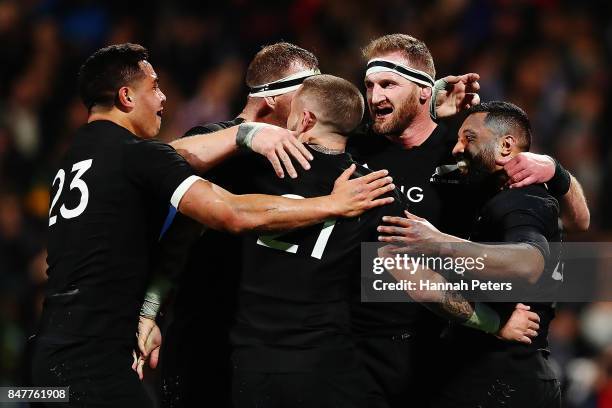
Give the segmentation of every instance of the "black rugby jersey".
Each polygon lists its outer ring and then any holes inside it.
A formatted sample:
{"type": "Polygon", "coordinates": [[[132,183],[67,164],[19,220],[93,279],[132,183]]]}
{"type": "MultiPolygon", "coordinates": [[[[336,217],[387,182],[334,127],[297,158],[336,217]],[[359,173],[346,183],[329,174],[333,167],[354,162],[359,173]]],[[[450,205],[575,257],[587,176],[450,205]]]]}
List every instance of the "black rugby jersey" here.
{"type": "MultiPolygon", "coordinates": [[[[163,402],[175,406],[198,406],[201,402],[202,391],[215,393],[226,397],[230,396],[230,367],[228,363],[230,358],[229,331],[235,310],[236,290],[240,274],[241,259],[240,255],[241,237],[217,230],[203,230],[201,225],[181,214],[177,214],[161,242],[161,261],[157,273],[168,274],[176,278],[176,291],[171,308],[171,321],[166,330],[161,352],[164,359],[162,364],[163,402]],[[214,378],[203,385],[200,379],[202,367],[207,367],[208,371],[214,373],[214,378]],[[192,335],[205,329],[206,336],[192,335]],[[197,348],[204,350],[200,353],[192,353],[197,348]]],[[[250,192],[248,188],[251,162],[256,155],[240,153],[220,163],[205,174],[206,179],[237,194],[250,192]]],[[[245,120],[239,117],[232,120],[196,126],[186,132],[185,137],[210,133],[238,125],[245,120]]],[[[228,401],[222,406],[231,406],[228,401]]],[[[267,166],[272,173],[272,166],[267,166]]]]}
{"type": "MultiPolygon", "coordinates": [[[[220,231],[210,230],[203,231],[194,221],[183,215],[178,214],[162,241],[162,247],[169,248],[170,255],[164,254],[164,271],[176,276],[177,290],[173,305],[173,324],[171,328],[178,336],[187,335],[204,320],[215,329],[214,336],[219,338],[218,343],[227,342],[227,331],[233,317],[235,298],[235,290],[239,276],[241,263],[240,257],[235,255],[239,250],[241,243],[241,237],[220,231]],[[203,289],[207,296],[201,297],[203,289]]],[[[205,174],[206,179],[236,194],[252,193],[249,170],[254,164],[256,154],[245,154],[239,153],[216,166],[205,174]]],[[[194,127],[185,133],[185,137],[201,134],[207,134],[238,125],[245,120],[239,117],[229,121],[218,122],[194,127]]],[[[268,171],[273,172],[272,166],[268,165],[268,171]]]]}
{"type": "MultiPolygon", "coordinates": [[[[408,150],[380,135],[374,134],[367,125],[349,138],[348,151],[361,163],[373,170],[387,169],[397,187],[404,195],[410,212],[418,216],[425,218],[442,231],[447,232],[456,232],[457,228],[448,221],[458,221],[463,218],[449,216],[463,210],[457,207],[457,194],[461,193],[461,186],[445,185],[440,186],[430,181],[438,166],[456,162],[452,157],[452,149],[457,139],[457,132],[439,123],[432,133],[421,145],[408,150]]],[[[392,303],[370,303],[355,301],[353,313],[353,329],[357,335],[396,335],[407,332],[413,334],[422,328],[441,329],[445,323],[423,306],[415,302],[392,303]]]]}
{"type": "MultiPolygon", "coordinates": [[[[236,322],[231,333],[235,362],[243,369],[292,371],[323,366],[341,368],[351,357],[352,343],[350,329],[350,293],[351,278],[360,279],[360,242],[376,241],[378,226],[383,215],[402,215],[407,203],[397,188],[393,195],[396,199],[392,204],[370,210],[356,218],[331,219],[321,224],[283,234],[260,236],[251,235],[243,239],[243,269],[240,284],[236,322]]],[[[309,148],[314,157],[309,171],[297,167],[298,179],[280,179],[270,170],[268,162],[262,162],[263,172],[251,172],[252,181],[259,192],[299,199],[329,194],[337,177],[354,162],[348,154],[328,155],[309,148]]],[[[353,177],[369,173],[368,169],[359,166],[353,177]]]]}
{"type": "Polygon", "coordinates": [[[394,183],[403,193],[408,201],[410,211],[414,214],[427,219],[436,227],[441,228],[442,201],[439,192],[430,180],[437,166],[454,161],[451,154],[457,139],[456,132],[454,136],[444,125],[438,125],[429,137],[419,146],[408,149],[390,141],[386,137],[375,134],[368,128],[364,128],[360,133],[350,136],[347,151],[360,163],[373,170],[387,169],[394,179],[394,183]]]}
{"type": "MultiPolygon", "coordinates": [[[[558,246],[550,248],[549,243],[561,243],[561,231],[558,224],[559,204],[542,184],[513,189],[505,189],[495,194],[484,204],[473,226],[473,231],[470,238],[475,242],[491,242],[526,243],[532,245],[542,253],[545,261],[545,268],[539,280],[532,286],[531,295],[536,295],[544,292],[549,295],[562,283],[555,273],[562,261],[558,246]]],[[[531,306],[531,310],[539,315],[540,319],[539,335],[533,340],[531,345],[504,342],[490,335],[463,327],[454,328],[458,333],[455,338],[470,344],[470,348],[481,349],[506,349],[525,350],[548,349],[548,328],[554,316],[553,303],[524,303],[531,306]]],[[[504,322],[514,309],[516,303],[488,303],[500,313],[504,322]]]]}
{"type": "Polygon", "coordinates": [[[157,242],[164,217],[171,203],[176,207],[184,193],[195,179],[191,167],[171,146],[154,141],[140,139],[126,129],[110,121],[94,121],[83,126],[77,133],[72,145],[63,159],[59,170],[52,183],[50,216],[48,234],[48,280],[41,322],[41,333],[133,339],[148,277],[154,246],[157,242]]]}

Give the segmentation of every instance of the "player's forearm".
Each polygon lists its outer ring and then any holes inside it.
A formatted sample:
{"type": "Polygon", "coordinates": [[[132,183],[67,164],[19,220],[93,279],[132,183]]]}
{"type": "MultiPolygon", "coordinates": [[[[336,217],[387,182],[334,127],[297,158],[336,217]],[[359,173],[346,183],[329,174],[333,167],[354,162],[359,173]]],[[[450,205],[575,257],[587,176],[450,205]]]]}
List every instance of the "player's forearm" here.
{"type": "MultiPolygon", "coordinates": [[[[474,311],[473,305],[469,302],[458,292],[451,290],[433,290],[421,289],[420,282],[426,282],[431,283],[426,287],[443,287],[448,281],[441,275],[427,268],[421,268],[413,274],[409,273],[403,273],[402,276],[408,280],[414,282],[413,288],[416,288],[408,293],[413,299],[439,316],[458,323],[464,323],[471,317],[474,311]]],[[[398,279],[397,272],[391,273],[398,279]]]]}
{"type": "Polygon", "coordinates": [[[479,279],[504,280],[515,280],[533,284],[538,280],[544,269],[544,259],[540,251],[528,244],[514,243],[495,245],[477,243],[451,236],[446,234],[444,242],[451,245],[441,245],[442,251],[441,256],[446,257],[475,259],[482,258],[484,265],[483,269],[474,268],[465,272],[472,277],[479,279]]]}
{"type": "Polygon", "coordinates": [[[590,222],[590,212],[581,186],[575,177],[571,176],[569,190],[560,200],[562,211],[562,219],[565,228],[570,231],[585,231],[589,228],[590,222]]]}
{"type": "Polygon", "coordinates": [[[281,197],[257,194],[237,195],[232,197],[231,204],[236,217],[235,232],[239,233],[247,231],[276,232],[301,228],[320,223],[328,219],[340,216],[339,212],[335,210],[335,206],[330,196],[305,199],[292,199],[281,197]]]}
{"type": "Polygon", "coordinates": [[[499,315],[494,310],[482,303],[476,302],[477,303],[468,302],[462,294],[456,291],[450,290],[432,292],[438,292],[434,295],[438,300],[434,302],[421,302],[422,305],[440,317],[465,326],[491,334],[497,333],[501,325],[499,315]]]}
{"type": "Polygon", "coordinates": [[[443,276],[427,268],[420,268],[412,273],[405,270],[400,271],[394,268],[386,268],[397,281],[403,280],[413,282],[412,289],[407,292],[412,299],[442,318],[479,330],[489,333],[494,333],[498,331],[500,326],[500,318],[496,312],[483,304],[469,302],[460,292],[453,290],[436,290],[430,289],[436,287],[444,288],[448,281],[443,276]],[[428,286],[421,286],[420,282],[428,282],[428,286]]]}
{"type": "Polygon", "coordinates": [[[304,227],[316,224],[341,215],[336,202],[329,196],[307,199],[291,199],[282,197],[257,194],[241,195],[235,195],[214,184],[204,180],[199,180],[184,195],[179,204],[179,211],[201,223],[211,228],[237,234],[249,231],[275,232],[304,227]]]}
{"type": "Polygon", "coordinates": [[[238,147],[236,143],[236,137],[238,126],[234,126],[226,129],[211,133],[187,137],[176,140],[170,143],[188,162],[196,171],[202,173],[207,171],[238,152],[238,147]]]}

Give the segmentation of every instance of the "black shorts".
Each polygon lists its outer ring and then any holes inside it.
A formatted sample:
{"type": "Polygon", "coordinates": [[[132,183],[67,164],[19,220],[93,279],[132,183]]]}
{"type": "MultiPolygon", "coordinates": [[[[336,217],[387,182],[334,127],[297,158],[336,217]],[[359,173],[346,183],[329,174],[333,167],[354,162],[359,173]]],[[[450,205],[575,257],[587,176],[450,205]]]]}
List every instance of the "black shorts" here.
{"type": "MultiPolygon", "coordinates": [[[[31,369],[30,386],[69,386],[69,403],[49,403],[50,408],[71,407],[116,407],[153,407],[152,402],[137,375],[131,368],[133,360],[132,353],[132,346],[129,341],[123,341],[47,335],[35,337],[30,341],[31,359],[31,369]]],[[[32,406],[45,406],[40,404],[32,406]]]]}
{"type": "Polygon", "coordinates": [[[559,382],[548,365],[547,356],[544,352],[537,351],[528,354],[518,355],[506,352],[484,352],[473,354],[456,349],[459,355],[449,359],[448,363],[442,367],[443,373],[438,382],[439,388],[432,402],[432,408],[525,408],[561,408],[561,395],[559,382]],[[471,358],[462,358],[467,356],[471,358]]]}
{"type": "Polygon", "coordinates": [[[199,407],[211,400],[215,400],[215,407],[222,408],[231,407],[231,371],[230,356],[231,348],[228,337],[228,330],[211,322],[210,327],[216,328],[207,331],[205,337],[198,333],[202,330],[201,322],[197,321],[189,322],[175,321],[170,324],[165,334],[160,357],[161,381],[161,406],[165,408],[182,408],[199,407]],[[206,381],[202,379],[206,372],[206,381]]]}
{"type": "Polygon", "coordinates": [[[290,370],[286,368],[280,369],[259,370],[250,365],[246,367],[241,367],[234,354],[233,360],[232,401],[235,408],[282,408],[289,407],[312,408],[389,408],[362,364],[354,358],[349,358],[346,365],[334,367],[329,366],[313,368],[308,366],[308,362],[302,365],[302,369],[296,367],[290,370]]]}
{"type": "Polygon", "coordinates": [[[439,369],[438,362],[438,339],[434,336],[416,336],[405,333],[394,336],[382,336],[360,337],[356,339],[357,348],[368,373],[374,380],[382,398],[386,401],[391,408],[404,408],[408,406],[427,408],[433,391],[432,382],[433,370],[439,369]]]}
{"type": "Polygon", "coordinates": [[[283,408],[287,407],[316,408],[361,408],[386,408],[385,402],[368,393],[367,385],[361,373],[351,372],[332,373],[328,372],[282,373],[262,373],[250,371],[241,371],[237,369],[234,373],[233,380],[233,403],[236,408],[283,408]]]}

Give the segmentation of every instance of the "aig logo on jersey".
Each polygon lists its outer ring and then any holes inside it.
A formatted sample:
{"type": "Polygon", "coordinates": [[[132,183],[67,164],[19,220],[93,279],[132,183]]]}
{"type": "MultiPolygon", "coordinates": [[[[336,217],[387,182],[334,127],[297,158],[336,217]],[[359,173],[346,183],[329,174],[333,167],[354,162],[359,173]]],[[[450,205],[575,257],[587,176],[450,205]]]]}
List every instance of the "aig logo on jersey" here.
{"type": "MultiPolygon", "coordinates": [[[[400,191],[405,194],[408,199],[409,200],[414,203],[417,203],[422,201],[424,197],[423,190],[421,187],[415,186],[411,187],[407,189],[406,188],[406,187],[402,185],[400,186],[399,187],[400,191]]],[[[368,168],[368,164],[363,164],[363,167],[368,168]]]]}
{"type": "Polygon", "coordinates": [[[399,188],[402,193],[406,194],[407,198],[413,203],[417,203],[422,201],[424,197],[423,190],[421,187],[416,186],[410,187],[410,188],[406,190],[405,186],[401,185],[399,188]]]}

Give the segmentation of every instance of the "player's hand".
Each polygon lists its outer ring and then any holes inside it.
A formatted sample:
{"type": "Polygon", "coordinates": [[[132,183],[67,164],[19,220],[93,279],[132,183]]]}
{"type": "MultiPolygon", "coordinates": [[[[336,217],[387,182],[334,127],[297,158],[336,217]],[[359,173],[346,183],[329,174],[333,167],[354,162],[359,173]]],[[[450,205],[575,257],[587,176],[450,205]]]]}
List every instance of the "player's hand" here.
{"type": "Polygon", "coordinates": [[[335,206],[337,215],[344,217],[354,217],[359,215],[369,209],[379,206],[388,204],[394,201],[393,197],[377,198],[393,190],[395,186],[392,182],[392,178],[388,176],[388,170],[380,170],[351,180],[350,177],[357,167],[353,164],[342,173],[335,181],[333,190],[330,197],[330,205],[335,206]]]}
{"type": "Polygon", "coordinates": [[[161,332],[155,321],[141,316],[139,322],[137,335],[139,352],[133,351],[134,361],[131,368],[136,372],[141,380],[144,378],[144,365],[147,360],[149,361],[149,365],[152,369],[156,369],[159,359],[159,353],[162,342],[161,332]]]}
{"type": "Polygon", "coordinates": [[[427,220],[412,214],[405,210],[406,218],[398,217],[386,216],[382,218],[383,222],[388,225],[381,225],[376,229],[382,234],[387,234],[378,236],[379,241],[393,244],[394,248],[387,249],[389,252],[394,253],[409,251],[423,251],[431,254],[432,251],[436,252],[436,248],[439,247],[438,243],[444,242],[444,234],[442,233],[427,220]]]}
{"type": "Polygon", "coordinates": [[[555,175],[555,162],[551,157],[544,155],[536,154],[528,152],[522,152],[511,158],[496,159],[496,164],[504,167],[504,169],[509,177],[508,184],[510,188],[516,188],[523,187],[528,185],[548,182],[555,175]]]}
{"type": "Polygon", "coordinates": [[[377,256],[380,258],[384,258],[393,257],[394,253],[393,251],[397,248],[393,245],[386,245],[377,249],[377,256]]]}
{"type": "Polygon", "coordinates": [[[530,311],[530,307],[521,303],[518,303],[510,318],[506,323],[499,331],[496,336],[503,340],[531,344],[533,338],[537,337],[538,334],[540,318],[536,313],[530,311]]]}
{"type": "Polygon", "coordinates": [[[463,110],[480,103],[480,98],[478,94],[480,87],[478,81],[480,77],[477,73],[470,73],[458,76],[449,76],[442,78],[446,82],[446,86],[443,90],[438,90],[436,96],[436,117],[441,118],[454,115],[463,110]]]}
{"type": "MultiPolygon", "coordinates": [[[[377,249],[377,254],[378,258],[384,259],[389,258],[394,258],[398,247],[394,245],[385,245],[377,249]]],[[[393,267],[389,268],[384,269],[395,278],[399,280],[403,278],[402,276],[403,270],[399,270],[393,267]]]]}
{"type": "Polygon", "coordinates": [[[251,143],[251,149],[255,152],[265,156],[271,163],[278,177],[283,178],[284,174],[283,166],[291,178],[297,178],[297,173],[293,165],[291,158],[292,157],[306,170],[310,169],[309,160],[313,160],[313,157],[306,147],[302,144],[292,132],[286,129],[275,126],[269,125],[261,128],[254,136],[251,143]]]}

